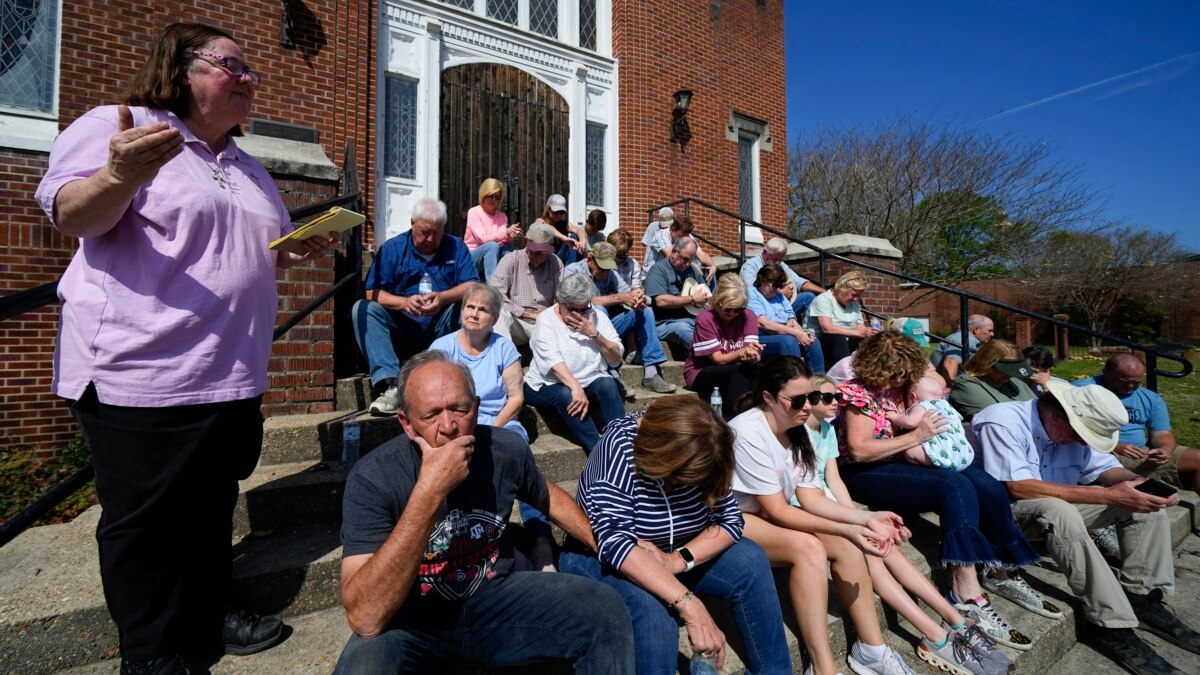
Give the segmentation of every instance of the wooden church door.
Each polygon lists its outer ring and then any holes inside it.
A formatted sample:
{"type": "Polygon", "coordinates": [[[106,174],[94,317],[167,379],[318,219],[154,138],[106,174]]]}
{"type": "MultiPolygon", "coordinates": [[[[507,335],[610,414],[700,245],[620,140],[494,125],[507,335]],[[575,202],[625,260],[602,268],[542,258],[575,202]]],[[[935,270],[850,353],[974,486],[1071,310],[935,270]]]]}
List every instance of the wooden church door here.
{"type": "Polygon", "coordinates": [[[506,185],[507,195],[502,207],[511,221],[526,227],[542,213],[547,198],[554,193],[566,195],[569,191],[569,116],[566,101],[550,87],[526,72],[509,65],[481,63],[453,67],[443,71],[441,81],[439,194],[448,207],[447,232],[459,236],[464,233],[466,212],[478,203],[478,189],[484,178],[495,177],[506,185]]]}

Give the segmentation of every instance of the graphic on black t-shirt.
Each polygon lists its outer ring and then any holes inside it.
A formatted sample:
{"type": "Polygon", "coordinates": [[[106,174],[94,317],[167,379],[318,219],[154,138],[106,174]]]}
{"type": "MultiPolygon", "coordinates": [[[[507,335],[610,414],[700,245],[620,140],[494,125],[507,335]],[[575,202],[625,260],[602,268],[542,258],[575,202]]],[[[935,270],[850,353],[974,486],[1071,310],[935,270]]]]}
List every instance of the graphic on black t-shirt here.
{"type": "Polygon", "coordinates": [[[493,579],[496,575],[495,567],[499,557],[499,542],[505,530],[505,521],[496,514],[479,509],[464,513],[461,509],[454,509],[436,524],[429,538],[423,561],[418,570],[421,596],[437,595],[446,600],[458,601],[471,596],[485,580],[493,579]]]}

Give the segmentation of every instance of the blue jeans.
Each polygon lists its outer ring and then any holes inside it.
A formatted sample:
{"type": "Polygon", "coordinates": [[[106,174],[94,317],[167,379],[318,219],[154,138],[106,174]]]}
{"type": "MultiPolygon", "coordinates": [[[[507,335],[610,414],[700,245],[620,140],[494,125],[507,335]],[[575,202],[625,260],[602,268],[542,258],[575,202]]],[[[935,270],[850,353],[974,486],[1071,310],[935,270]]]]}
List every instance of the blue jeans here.
{"type": "MultiPolygon", "coordinates": [[[[744,537],[712,560],[678,576],[679,581],[697,594],[720,597],[729,600],[738,629],[745,644],[748,673],[793,673],[786,642],[780,603],[767,557],[760,547],[744,537]]],[[[636,673],[677,673],[678,637],[679,622],[663,601],[589,553],[578,553],[567,550],[560,556],[559,567],[562,572],[597,580],[615,590],[623,600],[632,621],[636,656],[636,673]]]]}
{"type": "Polygon", "coordinates": [[[513,247],[509,244],[502,245],[493,241],[482,244],[470,252],[473,263],[481,273],[481,279],[485,283],[493,277],[499,259],[509,252],[513,251],[513,247]]]}
{"type": "MultiPolygon", "coordinates": [[[[634,333],[635,343],[642,357],[643,365],[656,365],[667,360],[657,333],[653,312],[650,307],[646,307],[639,311],[626,309],[611,319],[615,331],[622,337],[632,329],[634,333]]],[[[597,306],[596,309],[608,314],[607,308],[597,306]]]]}
{"type": "Polygon", "coordinates": [[[685,318],[658,320],[655,328],[658,339],[673,342],[687,349],[691,349],[695,321],[693,317],[685,318]]]}
{"type": "Polygon", "coordinates": [[[985,567],[1017,567],[1030,564],[1040,559],[1015,522],[1006,490],[996,479],[977,466],[970,466],[961,472],[894,462],[843,465],[842,475],[852,497],[873,509],[912,513],[930,511],[939,515],[942,538],[940,561],[942,565],[983,563],[985,567]]]}
{"type": "Polygon", "coordinates": [[[574,673],[610,674],[634,672],[634,642],[628,615],[619,595],[599,583],[576,576],[535,572],[515,572],[502,580],[487,585],[466,600],[447,621],[429,621],[420,616],[398,616],[382,634],[368,639],[353,634],[342,652],[334,672],[339,674],[380,673],[442,673],[458,660],[495,667],[512,666],[554,659],[574,661],[574,673]],[[580,609],[586,601],[586,612],[580,609]]]}
{"type": "Polygon", "coordinates": [[[567,412],[571,399],[570,389],[564,384],[548,384],[535,391],[528,384],[524,385],[525,403],[540,409],[553,408],[562,418],[575,440],[583,446],[585,452],[590,453],[599,439],[599,434],[591,416],[592,407],[598,406],[600,411],[600,426],[625,415],[624,403],[616,382],[611,376],[601,376],[584,388],[589,404],[589,413],[584,420],[567,412]]]}
{"type": "Polygon", "coordinates": [[[803,324],[805,314],[809,306],[816,296],[816,294],[809,292],[798,292],[793,300],[792,305],[797,321],[803,324]]]}
{"type": "MultiPolygon", "coordinates": [[[[555,254],[562,262],[564,267],[579,260],[579,254],[572,243],[560,240],[556,240],[555,254]]],[[[573,241],[578,241],[578,236],[573,233],[568,235],[573,241]]]]}
{"type": "Polygon", "coordinates": [[[825,364],[823,354],[819,340],[814,340],[812,344],[803,348],[794,337],[790,335],[773,333],[765,330],[759,333],[760,342],[764,343],[763,359],[778,355],[789,355],[803,358],[812,372],[816,374],[823,374],[825,370],[825,364]]]}
{"type": "Polygon", "coordinates": [[[855,351],[862,339],[838,335],[822,335],[818,338],[824,361],[835,364],[855,351]]]}
{"type": "Polygon", "coordinates": [[[369,365],[372,385],[386,378],[394,378],[398,375],[400,355],[407,356],[424,350],[438,337],[454,332],[459,328],[460,313],[458,304],[446,306],[435,320],[424,326],[403,312],[389,310],[379,303],[363,299],[356,302],[351,311],[351,317],[357,343],[369,365]]]}

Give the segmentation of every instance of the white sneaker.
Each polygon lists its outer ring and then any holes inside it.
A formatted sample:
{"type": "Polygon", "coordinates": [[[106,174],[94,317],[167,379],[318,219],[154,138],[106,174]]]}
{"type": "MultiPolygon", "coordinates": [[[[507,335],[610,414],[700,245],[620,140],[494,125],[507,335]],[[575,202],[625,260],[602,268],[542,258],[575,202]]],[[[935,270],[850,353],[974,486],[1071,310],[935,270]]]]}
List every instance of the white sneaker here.
{"type": "MultiPolygon", "coordinates": [[[[810,663],[804,672],[804,675],[814,675],[813,665],[810,663]]],[[[843,675],[840,670],[835,675],[843,675]]]]}
{"type": "Polygon", "coordinates": [[[399,391],[397,387],[393,385],[388,388],[369,405],[369,413],[373,416],[390,416],[394,415],[398,412],[399,404],[399,391]]]}
{"type": "Polygon", "coordinates": [[[884,646],[884,653],[881,659],[872,659],[865,654],[860,641],[856,641],[849,651],[847,660],[851,670],[860,675],[916,675],[898,653],[888,647],[884,646]]]}
{"type": "Polygon", "coordinates": [[[980,577],[983,588],[1008,600],[1034,613],[1044,617],[1055,619],[1061,619],[1063,615],[1062,611],[1055,605],[1047,601],[1037,592],[1016,572],[1011,572],[1009,577],[1005,579],[997,579],[984,574],[980,577]]]}
{"type": "Polygon", "coordinates": [[[1007,673],[1015,669],[1015,665],[1009,657],[997,647],[994,643],[987,639],[975,623],[968,618],[962,627],[957,630],[953,629],[943,620],[940,625],[946,630],[955,634],[964,639],[973,650],[978,658],[992,673],[1007,673]]]}
{"type": "Polygon", "coordinates": [[[1017,630],[1002,617],[988,598],[986,594],[982,594],[977,598],[960,603],[951,592],[946,597],[964,617],[976,624],[978,629],[991,641],[1022,651],[1031,649],[1032,641],[1029,637],[1017,630]]]}

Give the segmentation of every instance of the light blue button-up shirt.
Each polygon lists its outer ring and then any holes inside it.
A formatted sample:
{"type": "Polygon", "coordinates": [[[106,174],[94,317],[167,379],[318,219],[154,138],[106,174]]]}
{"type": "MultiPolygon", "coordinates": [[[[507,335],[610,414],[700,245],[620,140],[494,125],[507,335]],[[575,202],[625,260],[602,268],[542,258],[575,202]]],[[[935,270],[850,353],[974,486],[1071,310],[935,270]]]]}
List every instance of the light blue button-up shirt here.
{"type": "Polygon", "coordinates": [[[1037,411],[1037,400],[998,403],[988,406],[974,416],[971,426],[978,442],[978,450],[985,470],[999,481],[1006,482],[1033,479],[1065,485],[1092,484],[1104,471],[1122,466],[1112,455],[1098,452],[1083,443],[1056,444],[1051,440],[1043,426],[1037,411]]]}

